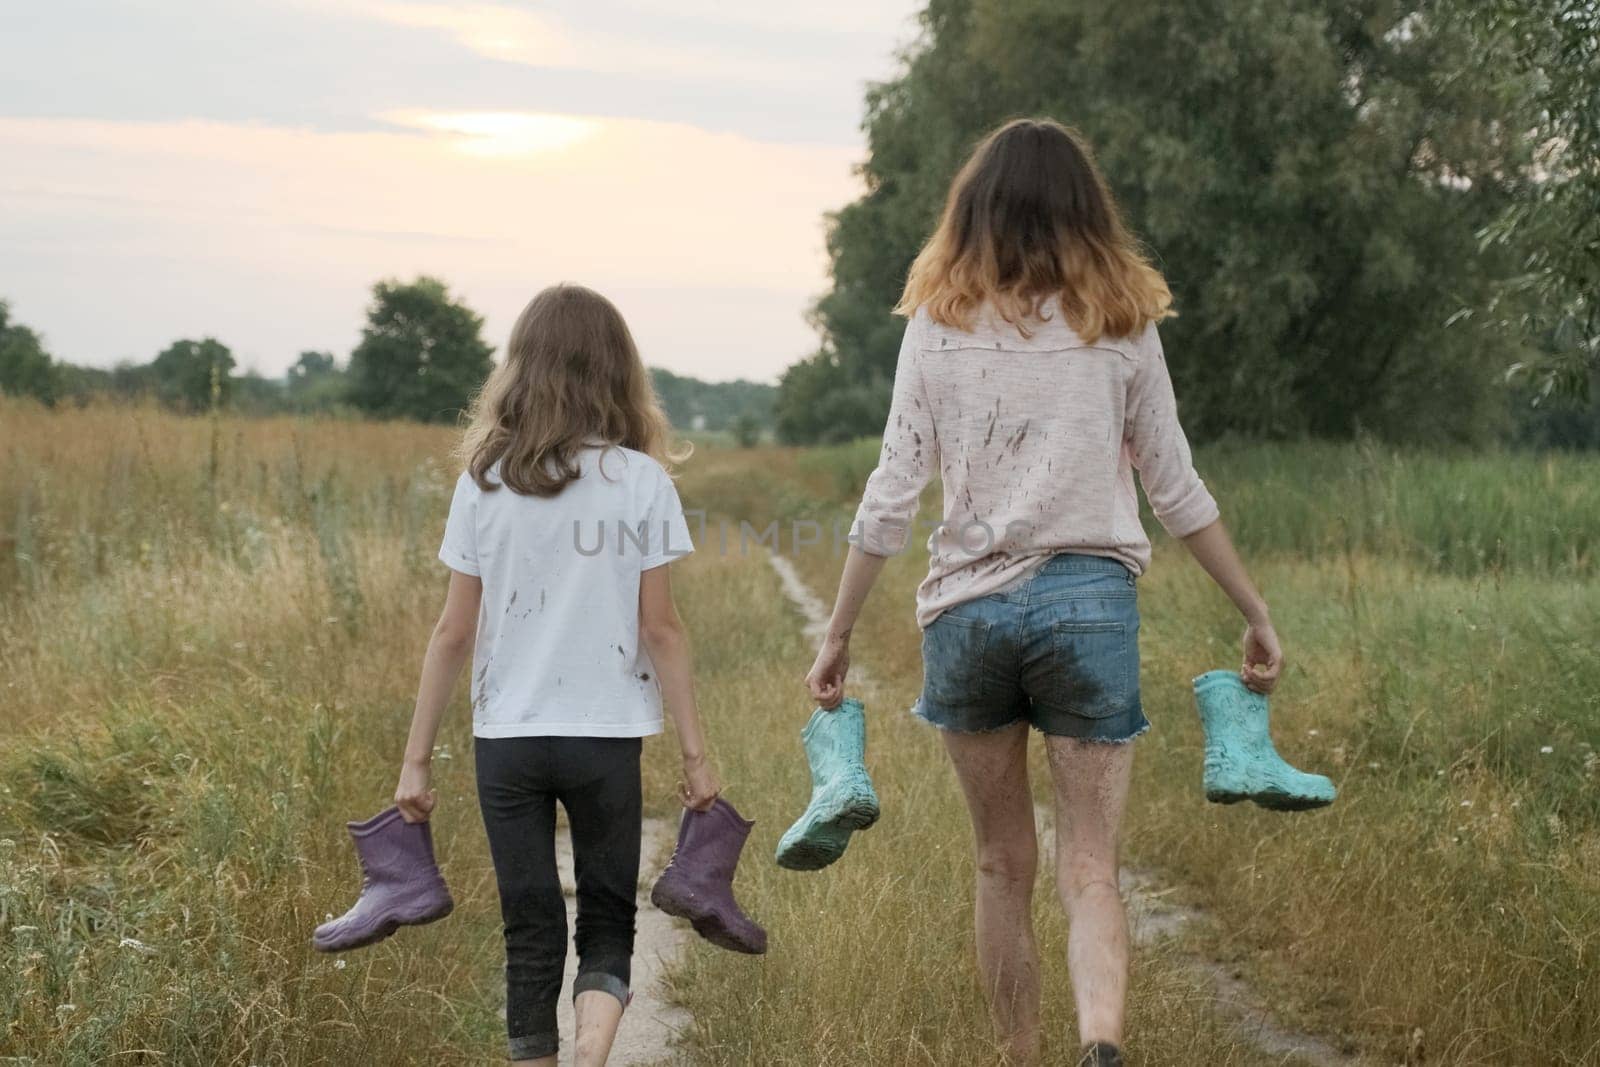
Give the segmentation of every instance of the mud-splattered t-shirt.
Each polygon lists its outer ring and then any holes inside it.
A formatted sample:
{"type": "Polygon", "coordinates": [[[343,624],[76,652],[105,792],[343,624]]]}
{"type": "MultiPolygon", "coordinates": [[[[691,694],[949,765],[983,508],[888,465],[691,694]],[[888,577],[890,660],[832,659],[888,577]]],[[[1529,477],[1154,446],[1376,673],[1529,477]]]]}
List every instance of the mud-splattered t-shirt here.
{"type": "MultiPolygon", "coordinates": [[[[520,495],[502,486],[486,493],[465,473],[458,480],[438,558],[453,570],[481,578],[483,589],[471,679],[474,734],[481,737],[532,736],[634,737],[662,731],[661,695],[655,672],[638,634],[640,574],[691,552],[690,535],[675,487],[661,465],[644,453],[614,446],[588,448],[580,456],[581,476],[550,498],[520,495]]],[[[488,477],[498,483],[498,467],[488,477]]]]}
{"type": "Polygon", "coordinates": [[[1140,521],[1133,472],[1137,470],[1157,520],[1176,538],[1196,532],[1218,519],[1218,507],[1193,467],[1155,325],[1136,337],[1083,342],[1051,301],[1025,335],[989,311],[980,316],[971,332],[943,326],[920,310],[905,329],[878,466],[867,483],[853,535],[864,550],[884,556],[904,549],[921,492],[936,472],[943,480],[944,510],[929,536],[930,568],[917,596],[917,619],[924,628],[949,607],[1006,588],[1055,553],[1071,552],[1111,557],[1141,575],[1150,561],[1150,543],[1140,521]]]}

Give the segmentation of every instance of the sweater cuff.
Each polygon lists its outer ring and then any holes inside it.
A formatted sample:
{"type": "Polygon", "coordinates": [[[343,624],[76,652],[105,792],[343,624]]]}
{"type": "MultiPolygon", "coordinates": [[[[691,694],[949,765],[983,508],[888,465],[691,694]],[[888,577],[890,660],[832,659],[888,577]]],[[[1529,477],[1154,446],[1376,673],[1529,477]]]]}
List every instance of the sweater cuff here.
{"type": "Polygon", "coordinates": [[[1220,518],[1220,508],[1202,481],[1196,478],[1194,485],[1177,503],[1161,510],[1156,517],[1168,534],[1177,539],[1182,539],[1207,527],[1220,518]]]}
{"type": "Polygon", "coordinates": [[[908,526],[873,514],[864,502],[856,514],[849,540],[863,551],[876,556],[893,556],[904,550],[907,540],[908,526]]]}

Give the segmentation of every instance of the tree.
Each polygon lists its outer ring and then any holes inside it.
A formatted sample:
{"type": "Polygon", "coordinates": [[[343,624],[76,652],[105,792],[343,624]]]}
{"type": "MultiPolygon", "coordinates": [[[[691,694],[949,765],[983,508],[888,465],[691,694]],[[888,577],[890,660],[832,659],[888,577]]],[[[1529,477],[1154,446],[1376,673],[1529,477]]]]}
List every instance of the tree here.
{"type": "Polygon", "coordinates": [[[84,367],[68,363],[60,362],[55,365],[57,397],[58,401],[69,402],[81,407],[97,399],[113,394],[113,373],[103,368],[84,367]]]}
{"type": "Polygon", "coordinates": [[[752,448],[760,442],[762,429],[760,421],[753,414],[745,413],[736,417],[731,424],[731,431],[736,441],[741,448],[752,448]]]}
{"type": "Polygon", "coordinates": [[[407,284],[391,279],[376,283],[360,343],[352,354],[349,369],[349,399],[355,406],[374,416],[448,422],[466,407],[492,367],[492,348],[481,339],[482,318],[463,304],[453,300],[443,282],[426,276],[407,284]]]}
{"type": "Polygon", "coordinates": [[[157,356],[148,367],[135,370],[132,377],[149,385],[163,405],[181,412],[198,413],[225,406],[230,399],[235,361],[229,348],[212,337],[199,340],[182,340],[175,342],[157,356]]]}
{"type": "Polygon", "coordinates": [[[1541,380],[1534,395],[1542,399],[1556,388],[1581,400],[1588,398],[1591,381],[1600,369],[1600,5],[1593,0],[1459,0],[1463,15],[1475,24],[1493,61],[1518,71],[1532,88],[1540,163],[1503,217],[1484,231],[1484,238],[1518,250],[1523,268],[1507,288],[1511,296],[1527,296],[1527,301],[1512,299],[1495,310],[1546,336],[1551,355],[1537,366],[1541,380]]]}
{"type": "MultiPolygon", "coordinates": [[[[839,356],[826,350],[790,366],[781,379],[776,414],[777,439],[786,443],[831,444],[881,432],[891,393],[893,365],[885,369],[868,364],[864,358],[847,370],[839,356]],[[865,376],[866,382],[854,380],[865,376]]],[[[892,329],[897,324],[891,319],[887,323],[892,329]]]]}
{"type": "Polygon", "coordinates": [[[232,410],[251,415],[269,415],[286,410],[286,388],[284,380],[265,377],[253,370],[248,370],[231,378],[229,385],[229,404],[232,410]]]}
{"type": "Polygon", "coordinates": [[[747,417],[761,427],[770,425],[776,391],[773,386],[741,379],[724,382],[707,382],[696,378],[678,375],[661,368],[651,368],[652,381],[658,397],[673,426],[681,430],[730,431],[740,419],[747,417]]]}
{"type": "Polygon", "coordinates": [[[53,404],[57,396],[57,376],[56,367],[37,333],[25,326],[11,321],[9,304],[0,299],[0,392],[34,398],[46,404],[53,404]]]}
{"type": "Polygon", "coordinates": [[[1505,209],[1512,187],[1528,170],[1533,147],[1516,130],[1520,97],[1496,73],[1480,69],[1471,31],[1455,16],[1420,0],[1293,0],[1267,5],[1241,0],[1154,5],[1086,0],[931,0],[900,77],[868,90],[866,194],[831,217],[828,241],[833,285],[815,306],[822,351],[784,376],[778,407],[779,430],[788,440],[820,440],[880,431],[903,323],[889,315],[912,259],[936,220],[950,177],[978,137],[1008,116],[1049,115],[1084,130],[1135,229],[1148,240],[1175,293],[1179,316],[1162,329],[1190,431],[1201,438],[1223,434],[1348,436],[1366,428],[1396,439],[1474,439],[1505,423],[1496,377],[1516,351],[1508,333],[1449,321],[1461,306],[1484,307],[1507,267],[1503,249],[1479,249],[1476,233],[1505,209]]]}
{"type": "Polygon", "coordinates": [[[311,382],[337,372],[335,357],[330,353],[315,351],[304,351],[286,373],[286,377],[291,387],[311,382]]]}
{"type": "Polygon", "coordinates": [[[303,351],[296,363],[290,367],[286,375],[287,394],[290,407],[298,411],[326,411],[336,407],[345,400],[348,385],[345,373],[339,369],[332,354],[318,351],[303,351]]]}

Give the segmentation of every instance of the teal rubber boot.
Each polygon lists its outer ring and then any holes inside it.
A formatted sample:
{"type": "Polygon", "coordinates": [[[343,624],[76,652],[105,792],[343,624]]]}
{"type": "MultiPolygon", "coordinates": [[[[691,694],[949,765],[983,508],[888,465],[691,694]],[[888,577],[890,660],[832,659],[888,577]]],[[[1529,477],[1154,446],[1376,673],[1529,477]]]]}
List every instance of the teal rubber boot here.
{"type": "Polygon", "coordinates": [[[1235,803],[1247,799],[1272,810],[1305,810],[1327,806],[1335,800],[1337,790],[1329,778],[1299,771],[1284,761],[1276,752],[1268,730],[1268,704],[1265,696],[1250,691],[1236,672],[1217,670],[1198,676],[1193,684],[1205,736],[1204,785],[1207,800],[1217,803],[1235,803]]]}
{"type": "Polygon", "coordinates": [[[818,870],[830,865],[844,853],[853,832],[871,827],[880,816],[879,802],[864,764],[866,725],[863,705],[856,699],[846,698],[836,710],[816,709],[801,734],[811,771],[813,789],[810,803],[802,816],[781,838],[776,857],[779,866],[793,870],[818,870]]]}

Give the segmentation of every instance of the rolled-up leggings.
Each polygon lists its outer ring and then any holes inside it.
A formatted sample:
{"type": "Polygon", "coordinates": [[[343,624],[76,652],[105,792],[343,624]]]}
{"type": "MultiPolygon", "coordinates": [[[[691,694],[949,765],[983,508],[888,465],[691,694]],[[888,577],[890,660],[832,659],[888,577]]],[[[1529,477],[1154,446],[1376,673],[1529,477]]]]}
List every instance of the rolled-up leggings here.
{"type": "Polygon", "coordinates": [[[579,963],[572,996],[588,990],[604,991],[627,1003],[635,929],[635,899],[641,848],[640,738],[507,737],[475,739],[478,795],[500,893],[506,951],[508,1052],[511,1060],[554,1056],[559,1046],[556,1017],[567,948],[566,910],[555,860],[555,806],[558,800],[566,810],[573,843],[577,911],[575,939],[579,963]]]}

